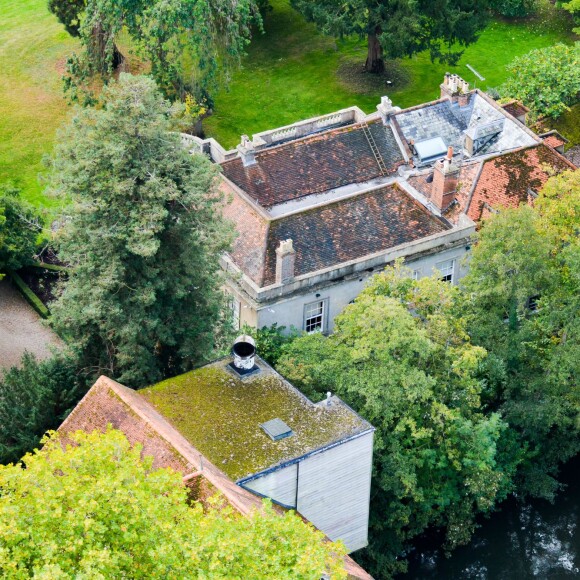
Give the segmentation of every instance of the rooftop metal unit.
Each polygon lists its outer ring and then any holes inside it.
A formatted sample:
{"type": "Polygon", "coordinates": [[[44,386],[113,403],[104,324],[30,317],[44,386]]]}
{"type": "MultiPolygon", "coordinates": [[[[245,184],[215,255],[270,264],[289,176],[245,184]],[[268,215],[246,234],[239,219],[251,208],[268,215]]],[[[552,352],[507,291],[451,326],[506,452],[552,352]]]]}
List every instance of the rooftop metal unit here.
{"type": "Polygon", "coordinates": [[[417,154],[421,163],[428,163],[444,156],[447,152],[447,146],[441,137],[437,137],[419,142],[414,145],[417,154]]]}
{"type": "Polygon", "coordinates": [[[264,431],[273,441],[277,441],[284,438],[289,437],[293,435],[293,431],[285,422],[278,418],[276,418],[259,425],[264,431]]]}

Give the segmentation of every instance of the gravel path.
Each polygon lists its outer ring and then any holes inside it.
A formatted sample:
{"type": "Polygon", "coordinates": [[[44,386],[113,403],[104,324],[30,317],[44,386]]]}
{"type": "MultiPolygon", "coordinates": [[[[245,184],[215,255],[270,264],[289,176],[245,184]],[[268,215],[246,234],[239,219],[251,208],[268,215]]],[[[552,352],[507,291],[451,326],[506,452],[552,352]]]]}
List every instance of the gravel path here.
{"type": "Polygon", "coordinates": [[[6,276],[0,283],[0,370],[18,364],[24,352],[29,351],[40,359],[50,356],[49,346],[62,346],[62,343],[55,333],[43,324],[41,318],[26,301],[15,287],[11,285],[9,277],[6,276]]]}

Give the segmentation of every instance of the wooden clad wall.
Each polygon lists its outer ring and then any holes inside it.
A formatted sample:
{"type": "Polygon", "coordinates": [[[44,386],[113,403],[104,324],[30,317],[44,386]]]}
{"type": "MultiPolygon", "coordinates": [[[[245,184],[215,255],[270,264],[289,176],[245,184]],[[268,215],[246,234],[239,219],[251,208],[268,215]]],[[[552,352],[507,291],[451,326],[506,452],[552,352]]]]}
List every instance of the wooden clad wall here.
{"type": "Polygon", "coordinates": [[[254,491],[275,501],[288,507],[296,508],[296,500],[297,478],[298,464],[293,465],[267,474],[259,478],[243,484],[244,488],[254,491]]]}
{"type": "Polygon", "coordinates": [[[368,542],[368,525],[373,447],[373,432],[369,433],[323,452],[306,458],[299,465],[297,510],[332,540],[342,540],[350,552],[365,547],[368,542]]]}

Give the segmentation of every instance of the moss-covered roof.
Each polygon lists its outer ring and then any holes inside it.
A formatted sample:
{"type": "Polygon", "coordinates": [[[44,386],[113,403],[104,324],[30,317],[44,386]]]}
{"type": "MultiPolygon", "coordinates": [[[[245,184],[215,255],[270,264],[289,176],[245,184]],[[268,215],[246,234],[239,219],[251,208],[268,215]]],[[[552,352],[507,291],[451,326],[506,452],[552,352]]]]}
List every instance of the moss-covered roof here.
{"type": "Polygon", "coordinates": [[[234,480],[262,471],[274,465],[288,461],[368,429],[372,427],[337,398],[333,397],[330,407],[323,403],[316,406],[261,360],[257,360],[261,372],[240,379],[226,366],[232,359],[224,359],[142,390],[139,393],[177,428],[183,436],[212,462],[234,480]],[[259,425],[274,418],[280,418],[292,428],[294,435],[278,441],[272,441],[259,425]]]}

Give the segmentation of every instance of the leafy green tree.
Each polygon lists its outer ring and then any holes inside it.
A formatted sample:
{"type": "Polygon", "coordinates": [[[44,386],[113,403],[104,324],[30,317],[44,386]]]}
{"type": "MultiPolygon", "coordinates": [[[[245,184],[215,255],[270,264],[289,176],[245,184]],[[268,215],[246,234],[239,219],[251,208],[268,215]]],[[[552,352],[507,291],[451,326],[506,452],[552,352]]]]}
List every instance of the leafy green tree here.
{"type": "Polygon", "coordinates": [[[464,51],[457,49],[475,42],[488,21],[488,0],[442,0],[435,2],[431,0],[344,0],[291,0],[291,4],[310,21],[314,22],[323,33],[338,37],[355,34],[368,39],[368,50],[365,69],[373,74],[384,71],[384,57],[391,58],[409,56],[428,49],[432,59],[454,64],[464,51]]]}
{"type": "Polygon", "coordinates": [[[123,59],[116,46],[120,33],[126,33],[135,52],[150,64],[152,75],[166,97],[182,100],[190,93],[199,101],[215,86],[217,74],[238,60],[250,38],[252,25],[262,23],[256,0],[240,0],[233,2],[222,0],[77,0],[49,0],[49,6],[72,35],[79,35],[84,50],[83,54],[71,57],[68,64],[69,75],[66,85],[76,99],[78,87],[85,88],[98,74],[107,81],[123,59]]]}
{"type": "Polygon", "coordinates": [[[221,194],[218,189],[217,170],[204,155],[191,156],[180,144],[179,136],[171,132],[171,107],[158,93],[151,78],[121,75],[120,80],[106,88],[101,109],[77,109],[74,118],[59,135],[52,166],[51,191],[73,201],[58,239],[61,257],[74,268],[57,301],[51,305],[53,327],[79,351],[83,366],[96,373],[105,373],[130,385],[144,386],[201,361],[212,350],[219,328],[223,303],[219,259],[231,240],[231,226],[220,218],[221,194]]]}
{"type": "Polygon", "coordinates": [[[34,209],[19,198],[19,190],[7,184],[1,184],[0,189],[0,272],[10,269],[16,270],[32,262],[37,238],[42,227],[42,222],[34,209]]]}
{"type": "Polygon", "coordinates": [[[537,0],[492,0],[491,5],[492,9],[503,16],[510,18],[522,18],[534,13],[537,5],[537,0]]]}
{"type": "Polygon", "coordinates": [[[256,328],[246,325],[239,332],[250,335],[255,339],[257,354],[273,366],[277,365],[279,359],[283,352],[284,346],[288,344],[298,337],[300,332],[293,326],[288,333],[285,326],[279,326],[275,323],[269,327],[265,326],[261,328],[256,328]]]}
{"type": "MultiPolygon", "coordinates": [[[[556,5],[563,8],[569,12],[573,17],[576,23],[580,25],[580,0],[557,0],[556,5]]],[[[580,33],[580,27],[573,29],[576,34],[580,33]]]]}
{"type": "Polygon", "coordinates": [[[16,462],[25,454],[36,448],[46,431],[58,427],[70,410],[85,392],[86,388],[85,377],[78,372],[78,368],[74,358],[61,354],[43,361],[38,361],[31,354],[25,353],[20,366],[9,369],[0,379],[0,463],[16,462]]]}
{"type": "Polygon", "coordinates": [[[48,0],[48,8],[50,12],[52,12],[65,27],[66,31],[73,37],[78,37],[80,33],[80,19],[86,5],[86,0],[48,0]]]}
{"type": "Polygon", "coordinates": [[[484,414],[480,400],[483,384],[478,374],[486,355],[485,350],[470,343],[463,320],[454,313],[458,289],[433,278],[412,279],[408,270],[398,265],[374,277],[369,286],[335,319],[335,332],[328,337],[318,334],[298,338],[287,347],[277,367],[293,382],[315,398],[328,391],[336,392],[376,427],[370,545],[366,562],[377,575],[384,577],[397,569],[396,558],[406,541],[433,525],[446,527],[449,547],[467,541],[473,529],[475,514],[491,510],[510,491],[511,475],[519,458],[511,452],[506,425],[497,413],[484,414]]]}
{"type": "Polygon", "coordinates": [[[519,99],[531,109],[534,116],[542,115],[557,117],[569,109],[569,105],[574,104],[580,92],[580,68],[577,64],[580,60],[580,42],[570,46],[559,44],[546,48],[533,50],[526,54],[515,58],[507,67],[508,73],[508,80],[499,88],[502,96],[519,99]]]}
{"type": "Polygon", "coordinates": [[[180,474],[167,469],[152,469],[152,458],[141,459],[141,446],[132,447],[120,431],[109,430],[106,434],[77,432],[71,436],[75,445],[63,449],[57,436],[45,441],[44,449],[24,457],[25,466],[0,466],[0,569],[3,578],[217,578],[272,578],[309,579],[327,569],[332,578],[345,578],[341,560],[344,550],[339,545],[322,542],[323,535],[291,512],[279,515],[266,503],[262,512],[245,519],[228,507],[211,507],[205,512],[199,503],[188,504],[187,492],[180,474]]]}
{"type": "Polygon", "coordinates": [[[580,452],[580,385],[580,246],[578,231],[580,211],[580,177],[578,172],[566,172],[549,180],[533,208],[527,206],[503,211],[484,224],[471,258],[470,272],[464,280],[465,292],[465,311],[473,341],[489,350],[490,355],[506,369],[504,379],[496,382],[495,404],[518,437],[525,456],[518,473],[518,489],[522,492],[551,498],[557,488],[556,474],[559,464],[580,452]]]}

